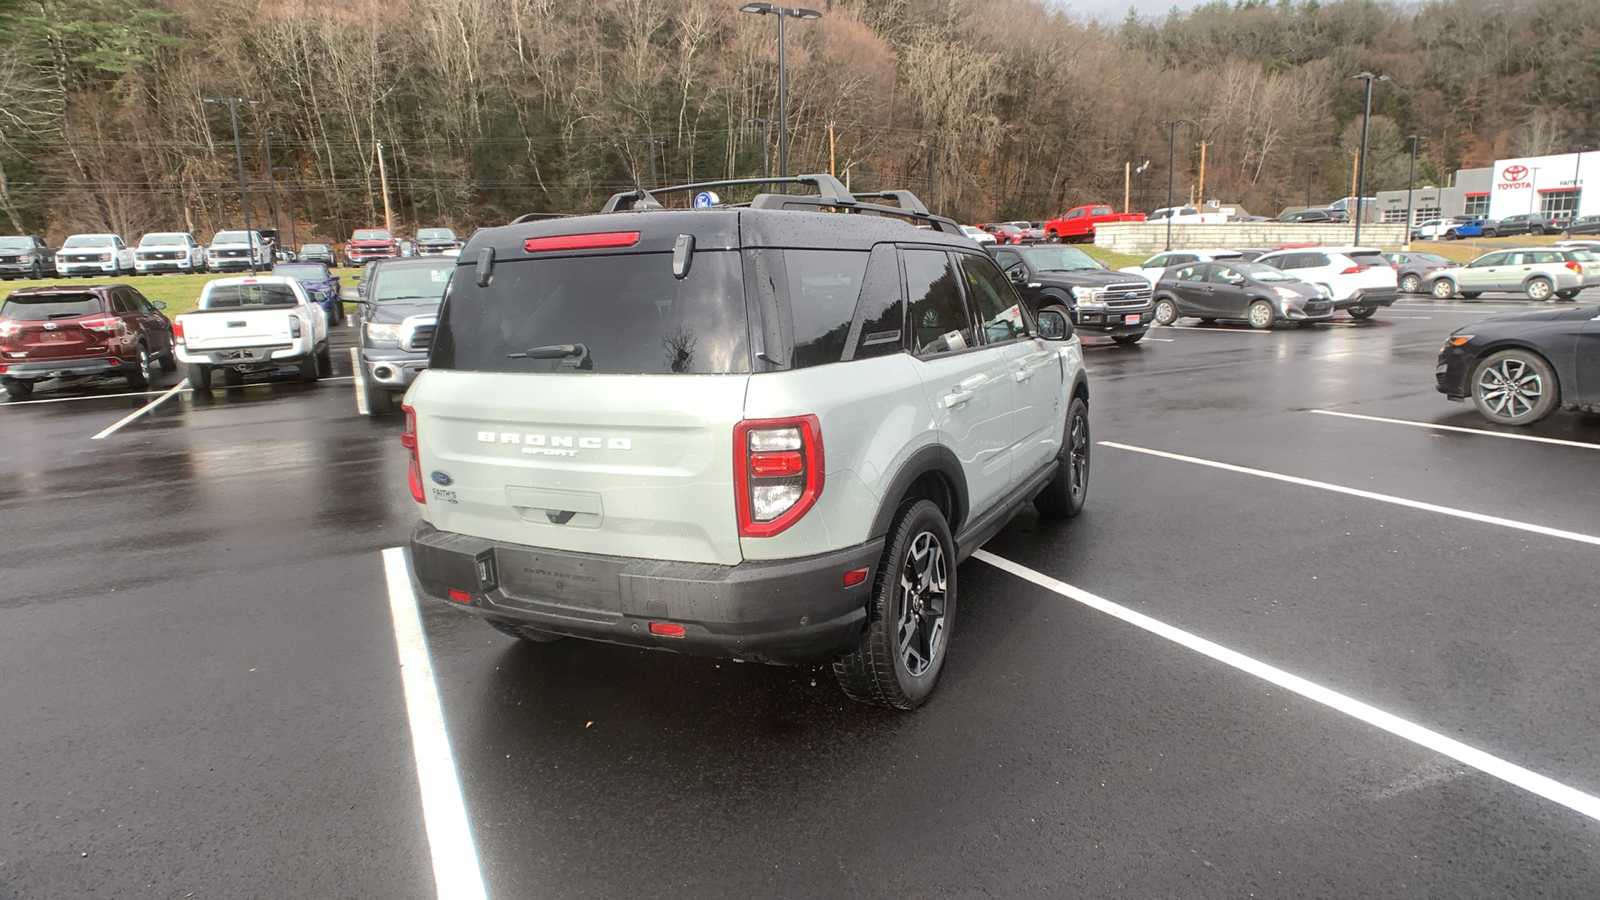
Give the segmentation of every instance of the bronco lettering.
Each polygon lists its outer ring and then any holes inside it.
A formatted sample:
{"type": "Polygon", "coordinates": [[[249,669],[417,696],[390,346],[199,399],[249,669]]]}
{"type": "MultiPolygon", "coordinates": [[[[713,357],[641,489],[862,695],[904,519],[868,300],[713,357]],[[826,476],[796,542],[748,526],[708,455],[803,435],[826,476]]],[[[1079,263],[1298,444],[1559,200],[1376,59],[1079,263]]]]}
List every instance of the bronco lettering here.
{"type": "MultiPolygon", "coordinates": [[[[537,434],[503,433],[492,431],[477,431],[477,440],[482,443],[520,445],[537,448],[547,447],[620,450],[625,451],[633,449],[631,438],[611,438],[603,439],[599,437],[537,434]]],[[[553,455],[576,455],[567,453],[553,455]]]]}

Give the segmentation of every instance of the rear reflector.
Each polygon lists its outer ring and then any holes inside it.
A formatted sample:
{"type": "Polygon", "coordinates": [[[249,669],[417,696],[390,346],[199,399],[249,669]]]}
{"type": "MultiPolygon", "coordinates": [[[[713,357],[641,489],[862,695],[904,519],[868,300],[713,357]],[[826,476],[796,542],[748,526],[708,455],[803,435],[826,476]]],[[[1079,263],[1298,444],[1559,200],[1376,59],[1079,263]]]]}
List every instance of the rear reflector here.
{"type": "Polygon", "coordinates": [[[466,603],[471,603],[471,595],[467,592],[456,589],[448,589],[448,596],[450,600],[466,603]]]}
{"type": "Polygon", "coordinates": [[[804,471],[805,463],[802,454],[798,451],[752,453],[750,457],[750,474],[755,477],[781,477],[797,475],[804,471]]]}
{"type": "Polygon", "coordinates": [[[686,633],[685,627],[681,625],[661,622],[653,622],[649,624],[649,630],[651,634],[664,637],[679,638],[685,637],[686,633]]]}
{"type": "Polygon", "coordinates": [[[638,243],[640,232],[609,232],[526,239],[523,246],[527,252],[546,252],[550,251],[604,249],[630,247],[638,243]]]}
{"type": "Polygon", "coordinates": [[[845,573],[843,577],[843,587],[852,587],[863,583],[866,579],[869,571],[865,566],[845,573]]]}

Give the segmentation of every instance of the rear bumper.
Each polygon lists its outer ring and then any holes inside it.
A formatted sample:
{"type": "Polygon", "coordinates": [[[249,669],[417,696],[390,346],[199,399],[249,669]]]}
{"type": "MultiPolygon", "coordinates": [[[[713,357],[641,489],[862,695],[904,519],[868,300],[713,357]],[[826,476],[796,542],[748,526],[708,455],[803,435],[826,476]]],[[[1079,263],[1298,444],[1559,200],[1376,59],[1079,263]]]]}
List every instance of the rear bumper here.
{"type": "Polygon", "coordinates": [[[1336,300],[1334,306],[1334,310],[1343,310],[1355,307],[1385,307],[1392,306],[1399,298],[1400,294],[1397,288],[1383,288],[1381,289],[1359,289],[1344,299],[1336,300]]]}
{"type": "Polygon", "coordinates": [[[307,341],[301,338],[301,342],[229,348],[211,348],[201,351],[192,350],[181,344],[176,346],[176,359],[185,364],[200,364],[219,367],[273,366],[302,359],[308,355],[307,341]]]}
{"type": "Polygon", "coordinates": [[[829,658],[847,647],[860,634],[884,542],[882,538],[824,555],[784,561],[751,561],[728,566],[558,552],[443,532],[419,522],[410,541],[411,568],[423,592],[448,604],[483,616],[512,620],[546,632],[611,643],[790,665],[829,658]],[[651,634],[652,621],[684,626],[682,639],[651,634]],[[864,583],[843,588],[844,573],[865,567],[870,573],[864,583]],[[451,589],[470,595],[466,603],[448,599],[451,589]]]}
{"type": "Polygon", "coordinates": [[[130,368],[131,364],[113,357],[98,358],[24,361],[20,362],[0,361],[0,378],[30,381],[59,377],[120,373],[130,368]]]}

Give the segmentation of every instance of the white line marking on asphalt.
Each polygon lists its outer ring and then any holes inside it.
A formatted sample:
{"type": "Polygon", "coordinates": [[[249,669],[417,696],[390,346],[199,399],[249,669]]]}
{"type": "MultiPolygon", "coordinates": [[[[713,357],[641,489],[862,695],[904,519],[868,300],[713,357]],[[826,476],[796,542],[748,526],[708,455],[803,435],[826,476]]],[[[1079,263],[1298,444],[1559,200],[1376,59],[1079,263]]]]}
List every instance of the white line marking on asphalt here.
{"type": "Polygon", "coordinates": [[[51,403],[122,399],[132,397],[151,396],[163,393],[162,391],[142,391],[88,396],[66,397],[24,400],[0,402],[0,408],[14,407],[19,408],[51,403]]]}
{"type": "Polygon", "coordinates": [[[1530,435],[1510,434],[1472,428],[1366,415],[1323,409],[1312,409],[1308,412],[1322,415],[1440,430],[1484,436],[1534,442],[1596,450],[1600,450],[1600,444],[1530,435]]]}
{"type": "Polygon", "coordinates": [[[1444,515],[1592,545],[1600,547],[1600,537],[1458,509],[1258,469],[1114,442],[1100,441],[1100,445],[1288,483],[1300,485],[1444,515]]]}
{"type": "Polygon", "coordinates": [[[1152,341],[1163,342],[1175,342],[1175,339],[1165,338],[1151,338],[1147,337],[1146,340],[1152,341]]]}
{"type": "Polygon", "coordinates": [[[137,418],[154,409],[174,396],[188,386],[188,380],[185,378],[172,388],[136,411],[124,417],[105,429],[91,437],[91,440],[100,440],[106,438],[137,418]]]}
{"type": "Polygon", "coordinates": [[[1232,333],[1255,334],[1270,334],[1269,330],[1245,329],[1239,329],[1205,326],[1183,326],[1173,325],[1168,327],[1178,331],[1198,333],[1232,333]]]}
{"type": "Polygon", "coordinates": [[[486,900],[487,894],[445,722],[415,594],[403,549],[396,547],[382,551],[401,674],[438,900],[486,900]]]}
{"type": "MultiPolygon", "coordinates": [[[[369,415],[369,403],[364,379],[357,379],[352,376],[355,384],[356,399],[358,414],[363,415],[369,415]]],[[[350,347],[350,353],[353,372],[360,373],[361,366],[358,347],[350,347]]]]}
{"type": "Polygon", "coordinates": [[[1234,668],[1460,762],[1593,819],[1600,820],[1600,799],[1372,706],[1085,591],[981,549],[972,554],[983,562],[1234,668]]]}

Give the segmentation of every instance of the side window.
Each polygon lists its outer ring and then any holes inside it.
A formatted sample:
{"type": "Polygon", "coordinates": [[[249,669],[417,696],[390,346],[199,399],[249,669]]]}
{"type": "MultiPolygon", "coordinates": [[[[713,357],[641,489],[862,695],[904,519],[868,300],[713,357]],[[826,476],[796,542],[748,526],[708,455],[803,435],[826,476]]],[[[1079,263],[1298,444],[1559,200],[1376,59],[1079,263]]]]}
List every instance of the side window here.
{"type": "Polygon", "coordinates": [[[1489,254],[1470,263],[1468,267],[1488,267],[1502,265],[1506,261],[1507,254],[1503,252],[1489,254]]]}
{"type": "Polygon", "coordinates": [[[963,272],[966,289],[986,343],[994,344],[1012,341],[1024,335],[1026,330],[1020,303],[1015,292],[1003,278],[995,265],[990,259],[972,254],[958,254],[957,259],[963,272]]]}
{"type": "Polygon", "coordinates": [[[905,305],[896,250],[891,244],[875,246],[869,257],[859,297],[856,302],[845,359],[861,359],[892,355],[903,350],[905,305]]]}
{"type": "Polygon", "coordinates": [[[1197,265],[1189,265],[1176,271],[1173,276],[1176,280],[1190,282],[1197,282],[1203,280],[1205,266],[1197,265]]]}
{"type": "Polygon", "coordinates": [[[1173,254],[1168,257],[1167,265],[1191,264],[1199,261],[1195,255],[1191,254],[1173,254]]]}
{"type": "Polygon", "coordinates": [[[137,311],[137,306],[129,296],[127,290],[117,290],[112,297],[112,308],[114,312],[121,313],[133,313],[137,311]]]}
{"type": "Polygon", "coordinates": [[[925,358],[966,349],[974,344],[971,326],[954,273],[944,250],[909,250],[904,253],[908,303],[908,319],[912,335],[912,347],[917,356],[925,358]]]}
{"type": "Polygon", "coordinates": [[[1544,264],[1547,263],[1561,263],[1565,261],[1562,255],[1556,251],[1536,251],[1531,254],[1533,258],[1531,262],[1544,264]]]}
{"type": "Polygon", "coordinates": [[[1244,276],[1235,270],[1226,266],[1217,265],[1212,267],[1207,280],[1213,283],[1239,286],[1244,284],[1245,280],[1244,276]]]}
{"type": "Polygon", "coordinates": [[[1142,263],[1142,268],[1165,268],[1168,264],[1169,256],[1166,254],[1159,254],[1142,263]]]}
{"type": "Polygon", "coordinates": [[[820,250],[784,250],[789,302],[793,324],[793,367],[802,368],[841,360],[868,261],[868,254],[863,252],[820,250]]]}
{"type": "Polygon", "coordinates": [[[1070,219],[1079,218],[1084,215],[1084,211],[1081,209],[1074,209],[1068,213],[1066,218],[1070,219]]]}
{"type": "Polygon", "coordinates": [[[1326,267],[1331,264],[1329,259],[1326,255],[1318,253],[1308,253],[1303,255],[1304,262],[1303,267],[1310,268],[1317,268],[1326,267]]]}
{"type": "Polygon", "coordinates": [[[131,291],[132,295],[136,302],[140,312],[149,314],[158,312],[149,300],[137,291],[131,291]]]}

